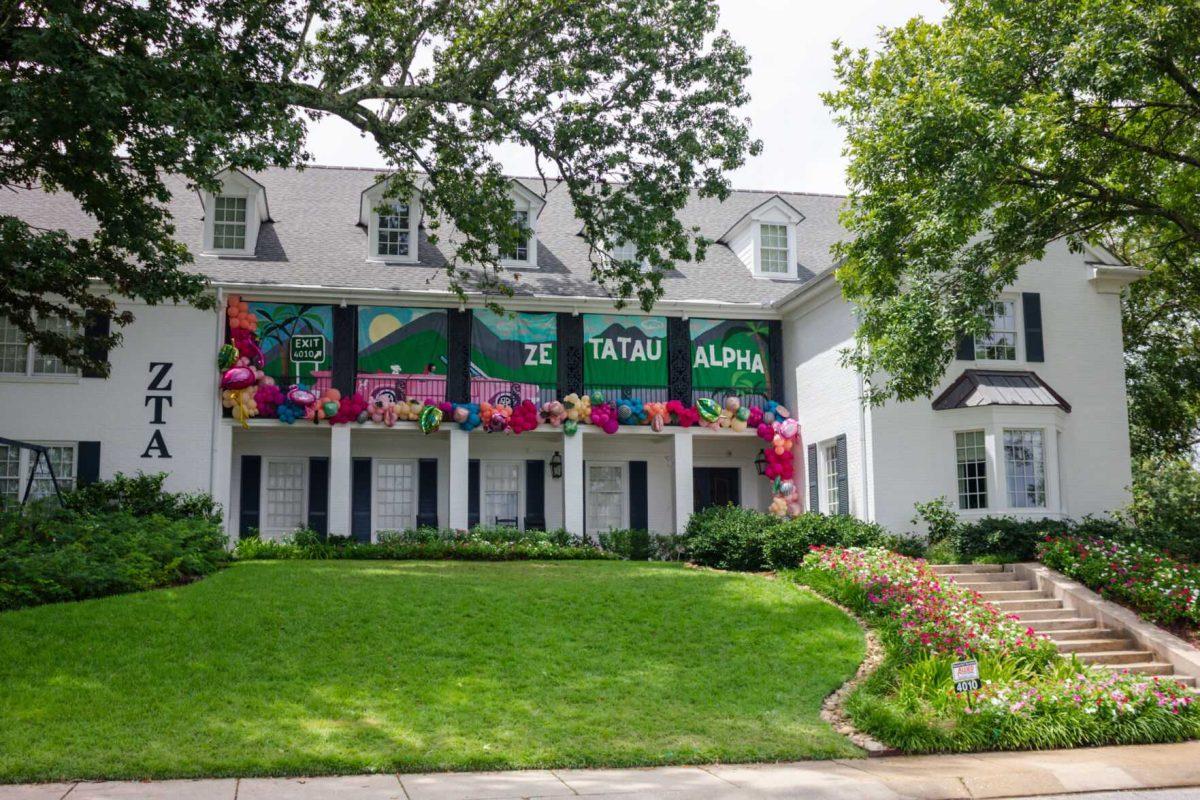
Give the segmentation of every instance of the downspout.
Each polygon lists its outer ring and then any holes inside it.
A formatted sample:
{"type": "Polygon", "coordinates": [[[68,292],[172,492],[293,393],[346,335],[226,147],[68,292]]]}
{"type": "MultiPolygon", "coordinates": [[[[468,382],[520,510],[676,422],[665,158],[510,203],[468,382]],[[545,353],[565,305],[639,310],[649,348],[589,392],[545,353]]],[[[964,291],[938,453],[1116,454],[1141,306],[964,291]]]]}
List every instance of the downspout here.
{"type": "MultiPolygon", "coordinates": [[[[220,384],[221,376],[221,369],[214,369],[211,396],[213,400],[212,422],[210,436],[210,480],[209,493],[218,498],[217,475],[217,452],[218,428],[222,421],[220,384]]],[[[215,329],[215,344],[214,355],[218,354],[224,342],[225,301],[225,290],[218,286],[216,295],[217,309],[215,329]]],[[[229,513],[229,509],[223,509],[225,516],[229,513]]]]}
{"type": "Polygon", "coordinates": [[[868,454],[866,430],[866,405],[864,401],[864,381],[862,375],[856,371],[859,425],[861,485],[864,509],[864,519],[869,522],[874,522],[873,508],[874,504],[870,495],[870,466],[868,462],[868,454]]]}

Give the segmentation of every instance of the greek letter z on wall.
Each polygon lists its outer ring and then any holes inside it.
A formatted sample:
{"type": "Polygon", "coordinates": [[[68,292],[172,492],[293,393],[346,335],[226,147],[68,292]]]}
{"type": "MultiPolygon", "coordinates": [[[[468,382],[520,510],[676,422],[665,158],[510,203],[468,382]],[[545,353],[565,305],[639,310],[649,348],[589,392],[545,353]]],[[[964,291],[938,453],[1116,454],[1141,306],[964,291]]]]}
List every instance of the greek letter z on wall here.
{"type": "MultiPolygon", "coordinates": [[[[143,406],[151,409],[150,426],[162,426],[166,424],[165,411],[173,406],[173,380],[169,377],[174,364],[170,362],[150,362],[149,369],[150,378],[143,406]]],[[[154,427],[147,445],[140,457],[144,458],[171,458],[161,427],[154,427]]]]}

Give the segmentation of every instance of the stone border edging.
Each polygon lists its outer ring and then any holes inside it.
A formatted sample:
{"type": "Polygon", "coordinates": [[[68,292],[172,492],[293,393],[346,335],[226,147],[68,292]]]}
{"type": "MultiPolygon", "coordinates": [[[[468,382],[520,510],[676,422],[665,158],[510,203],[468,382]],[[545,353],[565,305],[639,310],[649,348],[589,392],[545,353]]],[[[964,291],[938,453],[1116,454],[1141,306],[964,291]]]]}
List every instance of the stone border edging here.
{"type": "Polygon", "coordinates": [[[1106,599],[1082,584],[1038,562],[1023,562],[1010,565],[1019,579],[1031,581],[1038,589],[1049,594],[1080,615],[1094,619],[1100,626],[1123,630],[1140,645],[1171,665],[1177,674],[1194,677],[1200,687],[1200,650],[1179,637],[1141,618],[1136,612],[1106,599]]]}

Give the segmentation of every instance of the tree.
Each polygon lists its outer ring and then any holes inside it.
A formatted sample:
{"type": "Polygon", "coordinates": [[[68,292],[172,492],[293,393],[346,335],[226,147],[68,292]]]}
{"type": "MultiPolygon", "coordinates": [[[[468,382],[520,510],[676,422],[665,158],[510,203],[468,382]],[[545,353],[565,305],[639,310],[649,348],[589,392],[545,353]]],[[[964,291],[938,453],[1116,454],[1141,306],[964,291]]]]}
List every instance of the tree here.
{"type": "Polygon", "coordinates": [[[723,198],[729,191],[724,174],[760,148],[735,110],[746,102],[747,54],[717,27],[716,0],[286,0],[100,0],[90,3],[44,0],[0,3],[0,186],[69,192],[95,221],[95,234],[86,237],[35,227],[0,210],[0,311],[43,350],[78,366],[96,366],[95,351],[119,344],[119,331],[85,348],[82,328],[89,313],[126,325],[133,319],[90,285],[97,279],[119,295],[154,302],[212,303],[184,245],[174,240],[163,176],[171,172],[211,190],[215,173],[227,166],[250,170],[303,164],[306,121],[335,114],[373,137],[395,176],[391,191],[397,197],[419,182],[431,230],[454,226],[458,259],[448,267],[456,290],[510,291],[494,255],[522,237],[493,147],[504,142],[525,145],[563,178],[593,249],[633,242],[638,258],[625,262],[593,256],[593,276],[621,304],[633,299],[646,309],[662,294],[659,269],[641,273],[641,258],[658,268],[703,254],[707,242],[675,220],[690,191],[723,198]],[[68,320],[73,333],[39,329],[36,316],[68,320]],[[463,264],[483,266],[483,278],[472,278],[463,264]]]}
{"type": "Polygon", "coordinates": [[[1049,242],[1064,240],[1077,250],[1086,244],[1107,245],[1154,274],[1150,286],[1126,307],[1138,315],[1148,311],[1159,319],[1133,336],[1148,381],[1164,380],[1170,351],[1195,353],[1195,299],[1200,296],[1200,8],[1189,0],[954,0],[941,24],[918,19],[884,33],[878,54],[835,46],[837,89],[824,96],[847,135],[849,198],[843,219],[854,238],[838,246],[844,293],[863,310],[856,342],[846,361],[871,379],[870,400],[909,399],[929,394],[945,372],[958,333],[985,334],[988,324],[979,311],[1015,278],[1018,266],[1041,258],[1049,242]],[[1191,304],[1170,310],[1161,303],[1170,297],[1191,304]],[[1191,322],[1172,332],[1170,325],[1186,317],[1191,322]]]}

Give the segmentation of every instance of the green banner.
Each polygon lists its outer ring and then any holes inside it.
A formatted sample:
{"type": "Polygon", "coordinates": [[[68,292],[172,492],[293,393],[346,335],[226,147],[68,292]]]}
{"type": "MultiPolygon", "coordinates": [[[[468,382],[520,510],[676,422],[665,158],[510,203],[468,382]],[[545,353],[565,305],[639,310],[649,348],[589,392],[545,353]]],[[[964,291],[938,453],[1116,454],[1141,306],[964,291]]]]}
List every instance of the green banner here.
{"type": "Polygon", "coordinates": [[[473,315],[470,359],[472,377],[500,379],[521,383],[551,386],[557,384],[557,323],[555,313],[496,313],[486,309],[476,309],[473,315]]]}
{"type": "Polygon", "coordinates": [[[666,318],[661,316],[642,316],[585,314],[583,321],[584,351],[584,380],[590,386],[645,387],[663,387],[667,386],[666,318]]]}
{"type": "Polygon", "coordinates": [[[446,375],[448,344],[447,339],[448,316],[444,309],[429,309],[381,306],[362,306],[358,308],[357,359],[358,373],[379,373],[395,375],[422,374],[446,375]]]}
{"type": "Polygon", "coordinates": [[[258,318],[257,334],[265,359],[264,372],[273,377],[282,385],[299,382],[311,387],[315,380],[313,372],[328,373],[332,367],[333,334],[332,305],[319,305],[249,302],[249,308],[258,318]]]}
{"type": "Polygon", "coordinates": [[[768,368],[770,354],[768,348],[768,324],[764,321],[693,319],[690,323],[693,387],[702,391],[723,390],[737,390],[745,393],[771,395],[768,368]]]}

